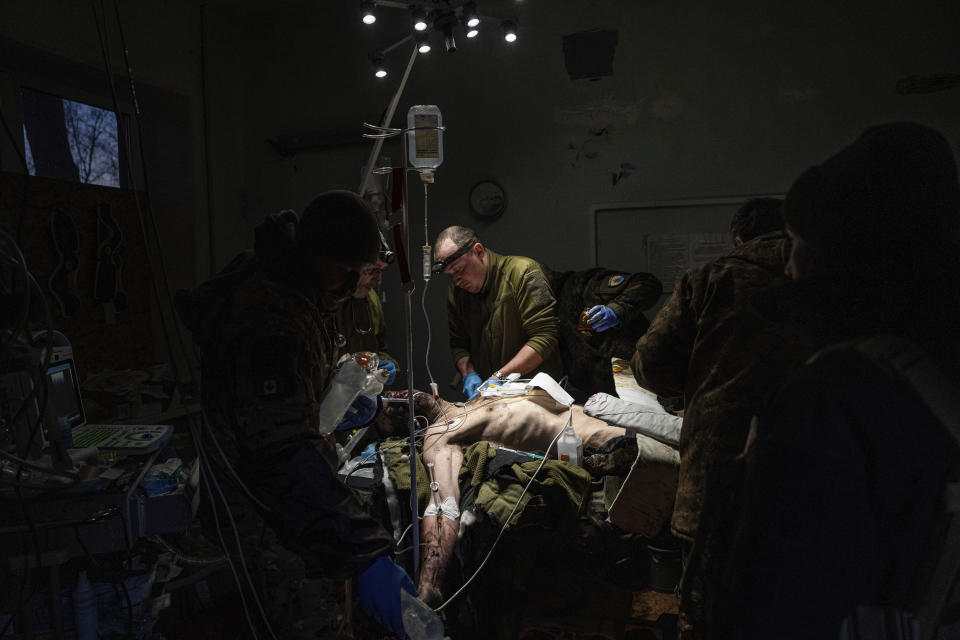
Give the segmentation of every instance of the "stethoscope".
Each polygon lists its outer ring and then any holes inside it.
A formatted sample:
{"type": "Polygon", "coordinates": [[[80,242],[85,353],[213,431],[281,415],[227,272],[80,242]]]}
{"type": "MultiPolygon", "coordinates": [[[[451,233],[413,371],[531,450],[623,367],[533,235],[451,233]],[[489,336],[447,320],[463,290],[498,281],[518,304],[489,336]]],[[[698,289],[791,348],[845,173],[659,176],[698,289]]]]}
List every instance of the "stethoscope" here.
{"type": "MultiPolygon", "coordinates": [[[[361,329],[357,324],[355,313],[354,305],[351,304],[350,314],[354,332],[362,336],[370,334],[373,330],[372,321],[372,317],[369,321],[369,326],[365,329],[361,329]]],[[[347,340],[345,335],[341,331],[336,331],[335,340],[337,347],[342,348],[346,346],[347,340]]]]}

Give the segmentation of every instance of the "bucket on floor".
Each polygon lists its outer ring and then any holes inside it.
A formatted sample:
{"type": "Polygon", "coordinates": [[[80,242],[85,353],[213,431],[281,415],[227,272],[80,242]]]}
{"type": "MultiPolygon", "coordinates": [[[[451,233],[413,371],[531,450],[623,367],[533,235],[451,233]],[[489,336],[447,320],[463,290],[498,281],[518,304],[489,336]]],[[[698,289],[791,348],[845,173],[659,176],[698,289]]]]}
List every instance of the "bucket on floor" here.
{"type": "Polygon", "coordinates": [[[681,552],[679,548],[666,548],[647,545],[650,561],[649,586],[654,590],[667,593],[673,593],[679,583],[682,571],[681,552]]]}

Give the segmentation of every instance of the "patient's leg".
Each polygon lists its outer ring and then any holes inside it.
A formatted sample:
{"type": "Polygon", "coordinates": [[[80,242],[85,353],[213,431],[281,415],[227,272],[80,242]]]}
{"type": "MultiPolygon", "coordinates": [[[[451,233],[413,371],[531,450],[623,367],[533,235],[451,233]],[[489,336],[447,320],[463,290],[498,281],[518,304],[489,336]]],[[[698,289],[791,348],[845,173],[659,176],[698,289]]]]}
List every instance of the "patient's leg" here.
{"type": "MultiPolygon", "coordinates": [[[[602,421],[585,415],[579,405],[574,405],[571,412],[565,407],[559,407],[551,397],[544,395],[530,395],[516,398],[474,399],[461,410],[446,403],[442,405],[445,417],[428,429],[423,442],[423,461],[434,466],[434,474],[439,487],[439,501],[454,499],[458,510],[460,498],[458,476],[463,459],[462,446],[483,440],[522,450],[545,450],[572,416],[572,426],[587,446],[596,447],[627,432],[624,428],[611,426],[602,421]]],[[[428,602],[439,599],[443,573],[452,556],[459,521],[440,515],[424,517],[423,530],[426,543],[418,586],[422,599],[428,602]],[[446,544],[447,537],[452,535],[450,544],[446,544]]]]}
{"type": "Polygon", "coordinates": [[[442,604],[443,595],[441,591],[447,567],[451,561],[459,530],[459,517],[451,518],[444,515],[425,515],[423,519],[421,544],[423,549],[418,584],[419,598],[432,607],[436,607],[442,604]]]}

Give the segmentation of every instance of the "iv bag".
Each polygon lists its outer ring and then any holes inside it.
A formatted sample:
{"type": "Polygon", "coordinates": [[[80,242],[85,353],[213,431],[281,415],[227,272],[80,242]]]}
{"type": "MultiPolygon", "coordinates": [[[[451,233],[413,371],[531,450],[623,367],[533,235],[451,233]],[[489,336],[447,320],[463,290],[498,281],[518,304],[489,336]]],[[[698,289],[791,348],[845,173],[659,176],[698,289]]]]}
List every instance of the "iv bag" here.
{"type": "Polygon", "coordinates": [[[407,132],[408,162],[410,166],[422,172],[430,173],[443,163],[443,144],[442,115],[437,105],[413,105],[407,113],[407,127],[411,130],[407,132]]]}

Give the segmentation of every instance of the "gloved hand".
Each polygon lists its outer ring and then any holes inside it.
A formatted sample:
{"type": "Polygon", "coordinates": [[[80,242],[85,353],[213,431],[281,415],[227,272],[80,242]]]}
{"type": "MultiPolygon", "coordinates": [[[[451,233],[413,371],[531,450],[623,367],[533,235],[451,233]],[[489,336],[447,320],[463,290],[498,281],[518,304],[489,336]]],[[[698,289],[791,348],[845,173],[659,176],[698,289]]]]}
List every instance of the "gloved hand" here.
{"type": "Polygon", "coordinates": [[[467,374],[464,378],[463,383],[462,392],[467,398],[469,400],[476,396],[478,392],[477,390],[482,383],[482,379],[480,378],[479,374],[474,371],[467,374]]]}
{"type": "Polygon", "coordinates": [[[392,361],[386,360],[381,360],[379,364],[379,369],[388,371],[389,375],[385,383],[386,386],[392,385],[396,377],[397,372],[396,365],[392,361]]]}
{"type": "Polygon", "coordinates": [[[417,596],[417,592],[412,581],[403,569],[386,557],[381,556],[368,569],[358,576],[357,583],[360,602],[365,611],[379,623],[401,637],[405,635],[403,625],[401,608],[400,589],[404,589],[412,595],[417,596]]]}
{"type": "Polygon", "coordinates": [[[336,428],[337,431],[355,429],[362,427],[371,421],[375,415],[377,410],[377,405],[375,401],[360,394],[353,402],[351,406],[347,411],[342,422],[336,428]]]}
{"type": "Polygon", "coordinates": [[[597,305],[588,310],[586,319],[589,326],[594,330],[598,332],[602,332],[608,329],[615,327],[619,321],[614,311],[609,307],[602,305],[597,305]]]}
{"type": "Polygon", "coordinates": [[[503,383],[503,381],[495,377],[491,376],[478,387],[477,393],[492,386],[501,386],[503,383]]]}

